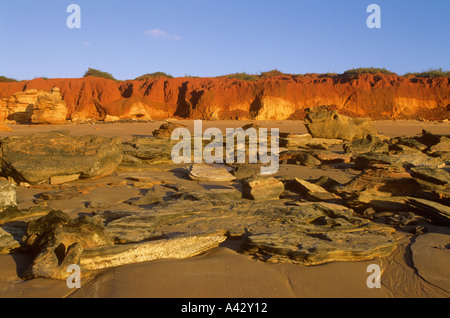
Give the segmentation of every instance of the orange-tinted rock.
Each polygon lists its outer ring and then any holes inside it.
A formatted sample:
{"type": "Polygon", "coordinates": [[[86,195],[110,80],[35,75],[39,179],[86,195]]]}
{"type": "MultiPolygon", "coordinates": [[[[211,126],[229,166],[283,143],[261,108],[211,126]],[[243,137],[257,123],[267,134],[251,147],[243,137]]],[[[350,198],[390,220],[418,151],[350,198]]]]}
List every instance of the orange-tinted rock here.
{"type": "MultiPolygon", "coordinates": [[[[112,80],[92,77],[76,79],[39,79],[10,83],[0,83],[0,120],[5,102],[18,92],[21,94],[30,89],[49,91],[56,86],[60,88],[62,98],[67,106],[67,116],[96,120],[103,120],[108,115],[126,119],[160,119],[175,118],[198,119],[235,119],[246,120],[250,119],[269,120],[304,119],[305,109],[322,105],[332,105],[340,114],[355,117],[369,117],[373,119],[416,119],[420,118],[441,120],[450,118],[450,77],[441,77],[431,79],[378,74],[366,74],[352,77],[348,76],[324,77],[320,75],[296,76],[278,76],[263,78],[254,82],[223,78],[196,78],[152,79],[117,82],[112,80]]],[[[26,94],[16,96],[21,101],[16,113],[26,117],[26,94]]]]}

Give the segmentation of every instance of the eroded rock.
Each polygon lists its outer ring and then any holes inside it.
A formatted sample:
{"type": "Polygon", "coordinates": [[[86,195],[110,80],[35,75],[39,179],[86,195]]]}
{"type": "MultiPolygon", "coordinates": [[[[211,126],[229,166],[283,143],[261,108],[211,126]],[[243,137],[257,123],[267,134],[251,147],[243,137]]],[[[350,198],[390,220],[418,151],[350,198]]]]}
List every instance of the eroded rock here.
{"type": "Polygon", "coordinates": [[[315,138],[321,138],[340,139],[350,141],[363,138],[366,135],[371,134],[375,136],[376,132],[374,128],[372,120],[368,118],[351,118],[340,114],[335,110],[329,110],[328,107],[318,107],[314,108],[308,109],[305,119],[305,125],[309,133],[315,138]]]}

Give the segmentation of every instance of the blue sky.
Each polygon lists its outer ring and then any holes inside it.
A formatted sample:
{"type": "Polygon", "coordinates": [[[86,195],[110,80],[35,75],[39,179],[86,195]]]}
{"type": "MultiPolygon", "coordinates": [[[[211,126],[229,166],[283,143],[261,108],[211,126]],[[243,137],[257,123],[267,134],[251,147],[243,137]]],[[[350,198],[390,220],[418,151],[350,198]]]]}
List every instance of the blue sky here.
{"type": "Polygon", "coordinates": [[[238,72],[257,73],[274,69],[293,74],[336,72],[340,73],[355,67],[383,67],[400,74],[441,67],[450,71],[450,0],[368,0],[162,0],[158,1],[146,0],[41,0],[0,0],[0,74],[22,80],[43,76],[51,78],[81,78],[89,66],[107,72],[119,79],[131,79],[147,73],[162,71],[177,77],[187,75],[216,76],[238,72]],[[365,23],[369,15],[365,9],[373,2],[381,7],[382,29],[369,29],[365,23]],[[81,29],[69,29],[66,25],[68,4],[79,4],[81,11],[81,29]]]}

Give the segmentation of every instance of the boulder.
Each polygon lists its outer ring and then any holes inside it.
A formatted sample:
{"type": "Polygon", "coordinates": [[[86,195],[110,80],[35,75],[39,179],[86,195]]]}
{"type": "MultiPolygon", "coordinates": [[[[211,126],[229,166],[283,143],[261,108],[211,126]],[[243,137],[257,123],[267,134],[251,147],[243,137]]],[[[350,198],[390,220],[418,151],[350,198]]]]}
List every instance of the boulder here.
{"type": "Polygon", "coordinates": [[[389,145],[385,142],[375,135],[368,134],[365,138],[355,140],[350,143],[346,143],[344,146],[344,151],[347,153],[389,153],[389,145]]]}
{"type": "Polygon", "coordinates": [[[396,167],[400,168],[403,166],[403,162],[398,157],[381,153],[364,153],[358,155],[355,160],[355,166],[361,169],[372,168],[383,168],[393,166],[391,167],[396,167]]]}
{"type": "Polygon", "coordinates": [[[186,128],[187,126],[181,124],[171,123],[173,122],[169,122],[162,124],[158,130],[154,130],[153,132],[153,136],[155,137],[166,138],[171,138],[173,131],[178,128],[186,128]]]}
{"type": "Polygon", "coordinates": [[[31,264],[24,273],[23,278],[26,279],[38,278],[65,279],[71,274],[67,272],[67,266],[74,264],[78,264],[82,252],[84,248],[106,246],[112,246],[113,242],[105,232],[103,225],[92,218],[84,216],[73,220],[67,215],[59,211],[52,211],[47,215],[36,220],[30,221],[27,226],[27,233],[26,246],[36,255],[31,264]]]}
{"type": "Polygon", "coordinates": [[[310,135],[315,138],[340,139],[350,141],[357,139],[362,139],[367,134],[376,135],[372,120],[368,118],[351,118],[340,114],[335,110],[329,110],[327,107],[308,108],[305,120],[305,125],[310,135]]]}
{"type": "Polygon", "coordinates": [[[298,178],[295,178],[296,183],[298,191],[302,194],[309,200],[315,202],[323,202],[321,201],[327,202],[338,203],[342,201],[340,197],[334,194],[329,192],[320,186],[298,178]]]}
{"type": "Polygon", "coordinates": [[[36,101],[32,111],[31,122],[34,124],[63,124],[66,122],[67,112],[66,104],[61,98],[60,92],[59,88],[56,87],[52,89],[51,93],[42,92],[37,95],[36,101]]]}
{"type": "Polygon", "coordinates": [[[279,158],[280,162],[286,164],[296,164],[304,166],[308,166],[312,167],[317,166],[321,164],[321,161],[315,158],[311,153],[300,150],[289,150],[287,151],[281,152],[279,158]]]}
{"type": "Polygon", "coordinates": [[[277,179],[273,177],[263,176],[257,175],[242,180],[243,188],[243,196],[246,198],[251,199],[256,201],[273,200],[279,199],[280,195],[284,192],[285,188],[283,183],[277,179]]]}
{"type": "Polygon", "coordinates": [[[172,148],[177,143],[168,138],[144,137],[134,137],[132,140],[124,142],[122,150],[123,152],[123,158],[122,165],[136,166],[150,164],[166,164],[173,163],[172,158],[172,148]]]}
{"type": "Polygon", "coordinates": [[[75,180],[75,175],[88,179],[99,178],[111,174],[122,161],[121,144],[118,138],[109,138],[97,136],[82,136],[78,137],[70,136],[66,131],[39,133],[26,136],[17,136],[4,138],[1,142],[2,159],[0,165],[2,175],[14,178],[16,182],[26,182],[31,184],[50,183],[53,177],[59,183],[63,180],[75,180]]]}

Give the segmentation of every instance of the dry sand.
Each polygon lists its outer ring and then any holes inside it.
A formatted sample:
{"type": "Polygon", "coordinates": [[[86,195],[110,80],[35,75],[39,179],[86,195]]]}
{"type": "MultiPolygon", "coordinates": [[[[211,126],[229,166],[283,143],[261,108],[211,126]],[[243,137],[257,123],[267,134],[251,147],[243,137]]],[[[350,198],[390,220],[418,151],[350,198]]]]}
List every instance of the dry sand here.
{"type": "MultiPolygon", "coordinates": [[[[437,262],[442,265],[433,267],[432,279],[428,279],[415,268],[410,244],[415,239],[406,233],[399,233],[401,244],[391,256],[362,262],[342,262],[310,267],[290,264],[268,264],[257,261],[237,252],[240,242],[227,241],[217,248],[194,258],[183,260],[162,260],[119,267],[101,271],[83,280],[81,289],[71,290],[67,288],[66,282],[40,279],[21,281],[19,276],[27,259],[22,255],[0,255],[0,297],[55,297],[99,297],[202,298],[305,298],[364,297],[376,298],[395,297],[450,297],[450,290],[445,287],[450,279],[450,268],[442,263],[450,253],[450,233],[448,229],[436,227],[431,233],[443,233],[441,239],[448,241],[441,253],[424,253],[425,257],[431,257],[428,262],[437,262]],[[367,268],[369,264],[379,264],[383,270],[381,289],[368,289],[366,282],[368,277],[367,268]]],[[[93,212],[84,205],[94,199],[112,202],[119,209],[123,201],[139,196],[139,189],[122,182],[133,172],[119,171],[113,175],[104,179],[92,181],[78,181],[78,185],[90,188],[86,194],[69,200],[50,202],[51,207],[62,210],[74,216],[93,212]],[[108,182],[117,184],[111,187],[102,186],[108,182]]],[[[14,132],[1,132],[0,136],[21,135],[40,131],[61,130],[70,130],[73,135],[96,134],[106,136],[120,136],[126,140],[134,136],[151,135],[152,131],[160,126],[161,122],[150,123],[44,126],[11,126],[14,132]]],[[[390,136],[408,136],[419,134],[423,128],[436,133],[450,134],[450,124],[402,121],[374,123],[380,133],[390,136]]],[[[282,164],[279,174],[306,178],[324,175],[323,170],[282,164]]],[[[260,122],[264,128],[280,128],[280,132],[307,133],[302,122],[260,122]]],[[[22,208],[32,205],[33,195],[43,191],[38,189],[32,190],[18,189],[18,199],[22,208]]],[[[242,126],[243,122],[212,121],[203,123],[204,127],[233,128],[242,126]]],[[[341,182],[346,182],[355,175],[352,171],[330,170],[326,173],[341,182]]],[[[155,181],[176,178],[167,168],[148,172],[155,181]]],[[[192,122],[182,121],[192,129],[192,122]]],[[[426,246],[426,236],[422,243],[426,246]]]]}

